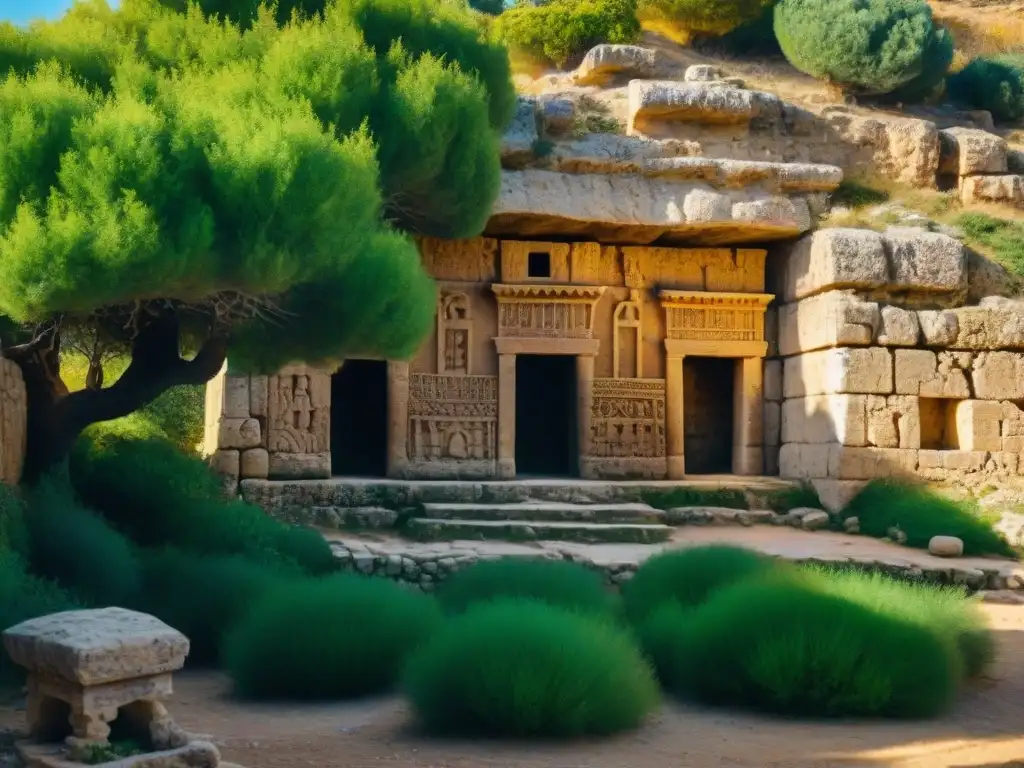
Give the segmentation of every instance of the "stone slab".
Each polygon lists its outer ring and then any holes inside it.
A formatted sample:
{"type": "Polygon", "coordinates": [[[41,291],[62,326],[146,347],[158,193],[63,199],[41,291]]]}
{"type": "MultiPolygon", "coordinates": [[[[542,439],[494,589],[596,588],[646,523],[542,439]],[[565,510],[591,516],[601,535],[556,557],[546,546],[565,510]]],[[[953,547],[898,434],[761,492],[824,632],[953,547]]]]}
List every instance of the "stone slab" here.
{"type": "Polygon", "coordinates": [[[482,520],[413,518],[408,521],[405,531],[411,538],[427,540],[482,539],[505,539],[513,541],[556,540],[594,543],[609,542],[653,543],[667,540],[671,534],[671,528],[661,524],[646,524],[559,522],[536,520],[482,520]]]}
{"type": "Polygon", "coordinates": [[[563,502],[530,501],[509,503],[428,503],[423,505],[424,516],[429,518],[453,520],[515,520],[561,522],[623,523],[661,523],[664,515],[661,511],[643,503],[595,504],[582,504],[563,502]]]}
{"type": "Polygon", "coordinates": [[[889,394],[893,392],[893,370],[892,353],[887,349],[879,347],[845,347],[812,352],[787,358],[784,362],[784,396],[788,398],[822,394],[889,394]]]}
{"type": "Polygon", "coordinates": [[[962,127],[954,127],[939,130],[941,156],[939,170],[941,174],[968,176],[979,174],[1005,174],[1008,169],[1007,143],[1004,139],[986,131],[962,127]]]}
{"type": "Polygon", "coordinates": [[[600,44],[589,50],[584,56],[574,75],[575,82],[580,85],[603,85],[616,76],[631,76],[637,78],[649,78],[655,76],[659,68],[659,60],[656,50],[634,45],[612,44],[600,44]]]}
{"type": "Polygon", "coordinates": [[[894,351],[895,365],[895,381],[896,393],[900,394],[939,398],[967,398],[971,396],[971,388],[969,378],[972,360],[970,353],[939,352],[917,349],[898,349],[894,351]]]}
{"type": "Polygon", "coordinates": [[[1024,173],[992,176],[971,176],[962,179],[960,189],[962,204],[969,205],[983,203],[996,203],[1019,207],[1024,207],[1024,173]]]}
{"type": "Polygon", "coordinates": [[[189,650],[189,641],[184,635],[152,616],[120,608],[100,609],[62,612],[30,620],[10,628],[3,633],[4,646],[15,663],[33,672],[51,675],[86,686],[156,675],[181,669],[189,650]]]}
{"type": "Polygon", "coordinates": [[[631,80],[628,87],[628,104],[630,133],[639,125],[651,121],[680,121],[714,125],[745,123],[764,114],[781,115],[782,103],[774,94],[729,87],[716,83],[631,80]]]}
{"type": "Polygon", "coordinates": [[[843,291],[830,291],[780,306],[778,310],[778,332],[779,354],[787,356],[838,346],[870,346],[881,321],[878,303],[865,301],[851,293],[843,291]]]}
{"type": "Polygon", "coordinates": [[[972,369],[972,376],[974,387],[974,397],[981,399],[1000,400],[1015,400],[1024,399],[1024,353],[1004,351],[980,352],[973,358],[972,369]]]}

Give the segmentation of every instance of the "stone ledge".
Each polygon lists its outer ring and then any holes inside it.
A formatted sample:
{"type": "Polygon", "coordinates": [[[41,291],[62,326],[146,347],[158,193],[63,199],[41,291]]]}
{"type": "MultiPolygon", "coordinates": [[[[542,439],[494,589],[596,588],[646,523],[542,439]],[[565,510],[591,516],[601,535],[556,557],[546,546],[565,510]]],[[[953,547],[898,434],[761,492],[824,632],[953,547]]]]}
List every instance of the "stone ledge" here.
{"type": "Polygon", "coordinates": [[[631,80],[628,87],[629,111],[629,132],[633,133],[639,125],[647,121],[681,121],[705,124],[742,124],[760,116],[778,117],[782,111],[782,101],[773,94],[742,89],[716,82],[687,82],[631,80]]]}
{"type": "Polygon", "coordinates": [[[980,176],[970,176],[961,179],[960,190],[962,204],[969,205],[979,203],[999,203],[1024,208],[1024,174],[1010,174],[1008,175],[980,176]]]}

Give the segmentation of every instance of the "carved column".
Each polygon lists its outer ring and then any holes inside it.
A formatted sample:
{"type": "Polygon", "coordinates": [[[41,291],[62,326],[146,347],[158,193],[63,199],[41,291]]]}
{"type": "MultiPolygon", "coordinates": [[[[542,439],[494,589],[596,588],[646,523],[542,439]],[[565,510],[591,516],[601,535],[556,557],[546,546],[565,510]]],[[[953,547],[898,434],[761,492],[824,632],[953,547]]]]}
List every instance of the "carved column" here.
{"type": "Polygon", "coordinates": [[[763,359],[759,357],[748,357],[737,360],[735,366],[734,399],[733,458],[733,473],[739,475],[762,475],[763,469],[763,359]]]}
{"type": "Polygon", "coordinates": [[[669,355],[666,360],[666,439],[667,473],[668,479],[682,479],[685,475],[684,438],[684,399],[683,356],[675,356],[669,355]]]}
{"type": "Polygon", "coordinates": [[[499,354],[498,407],[498,434],[497,439],[498,477],[505,479],[515,477],[516,374],[516,354],[499,354]]]}
{"type": "Polygon", "coordinates": [[[389,477],[404,478],[409,463],[408,454],[409,395],[409,363],[405,361],[388,361],[388,420],[389,418],[387,473],[389,477]]]}
{"type": "Polygon", "coordinates": [[[578,438],[577,442],[579,475],[585,476],[584,458],[591,454],[591,419],[593,403],[593,393],[595,362],[595,356],[581,355],[576,357],[577,401],[577,418],[578,438]]]}

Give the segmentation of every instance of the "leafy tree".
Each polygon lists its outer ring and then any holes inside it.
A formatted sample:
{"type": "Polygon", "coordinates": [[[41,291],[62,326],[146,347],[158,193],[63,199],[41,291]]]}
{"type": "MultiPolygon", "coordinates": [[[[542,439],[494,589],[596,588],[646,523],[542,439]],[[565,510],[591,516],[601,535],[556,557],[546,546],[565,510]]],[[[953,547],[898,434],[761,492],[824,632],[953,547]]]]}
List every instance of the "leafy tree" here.
{"type": "Polygon", "coordinates": [[[744,24],[755,21],[774,5],[775,0],[640,0],[638,7],[638,14],[643,21],[665,22],[689,35],[697,34],[721,35],[729,32],[744,24]]]}
{"type": "Polygon", "coordinates": [[[1024,118],[1024,54],[1007,54],[990,58],[980,57],[973,60],[962,70],[947,79],[947,91],[953,102],[970,108],[989,110],[997,121],[1011,122],[1024,118]]]}
{"type": "Polygon", "coordinates": [[[948,33],[935,23],[929,5],[923,0],[781,0],[775,11],[775,32],[783,52],[793,66],[810,75],[831,81],[851,92],[869,95],[889,93],[919,77],[928,65],[943,57],[944,43],[935,37],[948,37],[948,33]]]}
{"type": "Polygon", "coordinates": [[[240,368],[269,371],[293,359],[322,362],[357,353],[401,355],[414,350],[430,326],[435,294],[410,235],[471,236],[482,230],[499,185],[498,141],[515,103],[506,51],[483,37],[468,9],[439,0],[341,0],[308,17],[262,8],[245,17],[229,0],[176,10],[149,0],[123,0],[115,11],[99,0],[77,3],[63,19],[29,28],[0,27],[0,129],[0,341],[4,355],[19,363],[29,388],[29,478],[62,459],[83,427],[134,412],[173,386],[203,383],[218,372],[228,354],[240,368]],[[74,339],[76,348],[117,347],[132,359],[118,380],[70,392],[59,376],[60,349],[74,339]],[[228,10],[237,22],[212,13],[228,10]]]}

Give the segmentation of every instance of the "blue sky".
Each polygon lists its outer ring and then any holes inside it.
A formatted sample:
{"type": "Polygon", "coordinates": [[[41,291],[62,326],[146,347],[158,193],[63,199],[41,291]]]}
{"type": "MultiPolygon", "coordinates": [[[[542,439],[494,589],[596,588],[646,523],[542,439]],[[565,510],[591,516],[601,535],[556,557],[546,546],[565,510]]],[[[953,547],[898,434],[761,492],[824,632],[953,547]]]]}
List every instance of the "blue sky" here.
{"type": "MultiPolygon", "coordinates": [[[[72,4],[72,0],[0,0],[0,21],[9,21],[21,24],[38,17],[49,18],[56,18],[63,14],[72,4]]],[[[116,4],[116,0],[112,0],[112,4],[116,4]]]]}

